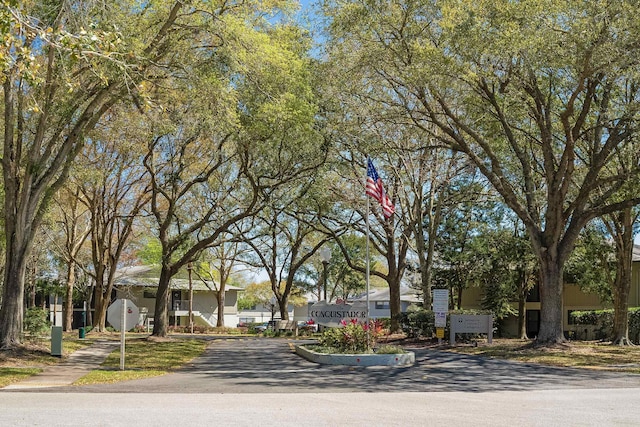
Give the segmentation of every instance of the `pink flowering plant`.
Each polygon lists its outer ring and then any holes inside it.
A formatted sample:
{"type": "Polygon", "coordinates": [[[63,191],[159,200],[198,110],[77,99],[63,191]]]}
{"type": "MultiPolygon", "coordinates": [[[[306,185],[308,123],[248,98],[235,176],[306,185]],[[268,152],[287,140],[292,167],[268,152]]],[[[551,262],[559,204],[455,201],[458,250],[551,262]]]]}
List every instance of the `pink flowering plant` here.
{"type": "Polygon", "coordinates": [[[349,321],[342,320],[339,327],[326,329],[322,334],[319,340],[320,345],[336,353],[356,354],[370,352],[382,330],[376,326],[375,322],[370,322],[370,324],[362,323],[358,322],[356,318],[349,321]]]}

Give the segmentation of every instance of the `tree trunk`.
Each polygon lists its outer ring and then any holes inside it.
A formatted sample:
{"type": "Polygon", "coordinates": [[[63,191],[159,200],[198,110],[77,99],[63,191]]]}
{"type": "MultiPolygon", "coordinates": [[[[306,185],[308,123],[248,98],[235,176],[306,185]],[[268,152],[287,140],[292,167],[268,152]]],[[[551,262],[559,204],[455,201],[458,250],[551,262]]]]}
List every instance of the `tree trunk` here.
{"type": "MultiPolygon", "coordinates": [[[[423,294],[423,306],[426,310],[430,310],[432,303],[431,280],[432,255],[433,245],[431,236],[429,233],[429,244],[428,249],[424,242],[423,233],[416,233],[416,251],[418,254],[422,290],[423,294]]],[[[417,229],[422,231],[422,227],[418,226],[417,229]]]]}
{"type": "Polygon", "coordinates": [[[401,331],[401,317],[402,313],[401,309],[400,292],[400,284],[398,279],[394,276],[388,283],[389,287],[390,305],[390,311],[391,319],[390,332],[392,333],[401,331]]]}
{"type": "Polygon", "coordinates": [[[520,339],[527,339],[526,326],[526,307],[527,285],[526,281],[523,277],[520,283],[519,295],[518,308],[518,335],[520,339]]]}
{"type": "MultiPolygon", "coordinates": [[[[92,309],[93,297],[94,299],[93,291],[90,289],[88,293],[87,298],[87,303],[86,301],[87,307],[86,318],[85,320],[87,325],[93,325],[93,319],[94,315],[92,309]]],[[[96,288],[92,285],[90,285],[90,288],[92,287],[96,288]]]]}
{"type": "Polygon", "coordinates": [[[14,234],[13,238],[9,239],[6,251],[4,282],[2,294],[2,306],[0,310],[0,349],[4,350],[13,348],[20,345],[23,322],[23,299],[25,271],[26,267],[25,262],[27,258],[22,251],[18,250],[18,242],[14,234]]]}
{"type": "Polygon", "coordinates": [[[220,285],[220,289],[217,293],[216,297],[218,306],[217,317],[217,322],[216,327],[224,327],[224,321],[225,291],[222,282],[220,285]]]}
{"type": "Polygon", "coordinates": [[[282,295],[279,299],[278,297],[278,302],[280,310],[281,320],[289,320],[288,305],[288,295],[282,295]]]}
{"type": "Polygon", "coordinates": [[[462,295],[464,287],[465,286],[460,285],[458,286],[457,287],[456,304],[456,308],[457,310],[461,310],[462,306],[462,295]]]}
{"type": "Polygon", "coordinates": [[[110,299],[110,295],[105,295],[104,280],[102,273],[98,272],[95,279],[94,298],[95,302],[93,320],[92,324],[93,328],[100,332],[105,332],[106,328],[106,313],[110,299]]]}
{"type": "Polygon", "coordinates": [[[68,265],[67,272],[67,278],[65,286],[66,292],[66,297],[64,303],[64,319],[63,326],[64,331],[72,331],[73,309],[73,293],[75,282],[75,265],[73,261],[70,261],[68,265]]]}
{"type": "Polygon", "coordinates": [[[618,214],[615,229],[616,253],[616,275],[613,290],[614,315],[613,330],[611,340],[613,344],[624,345],[628,345],[632,344],[628,337],[629,331],[628,319],[629,299],[629,295],[631,287],[632,277],[633,233],[633,226],[634,220],[631,208],[628,208],[618,214]]]}
{"type": "Polygon", "coordinates": [[[97,276],[101,279],[96,281],[95,295],[96,299],[94,322],[94,327],[101,331],[106,331],[106,314],[111,301],[111,295],[113,291],[115,276],[116,263],[112,258],[108,264],[108,268],[102,268],[97,276]],[[104,277],[105,270],[107,272],[106,279],[104,277]]]}
{"type": "Polygon", "coordinates": [[[108,304],[110,299],[103,295],[101,289],[95,287],[95,293],[94,298],[96,299],[94,312],[93,319],[93,326],[96,331],[102,332],[106,332],[106,313],[108,308],[108,304]]]}
{"type": "Polygon", "coordinates": [[[28,308],[31,308],[36,307],[36,284],[35,277],[31,282],[29,296],[29,301],[28,308]]]}
{"type": "Polygon", "coordinates": [[[171,275],[170,270],[168,266],[163,265],[161,270],[155,304],[154,319],[154,325],[152,335],[158,337],[166,337],[168,333],[169,321],[168,311],[170,283],[171,275]]]}
{"type": "MultiPolygon", "coordinates": [[[[631,282],[630,269],[622,266],[618,265],[618,270],[616,276],[616,282],[613,291],[614,312],[613,331],[611,340],[613,344],[624,345],[632,344],[628,337],[629,331],[628,323],[629,295],[631,282]]],[[[618,264],[625,263],[625,260],[619,260],[618,264]]]]}
{"type": "Polygon", "coordinates": [[[540,259],[540,298],[541,302],[540,323],[540,328],[536,343],[547,344],[566,342],[563,331],[563,271],[564,263],[560,261],[558,257],[551,256],[548,250],[543,250],[539,257],[540,259]]]}

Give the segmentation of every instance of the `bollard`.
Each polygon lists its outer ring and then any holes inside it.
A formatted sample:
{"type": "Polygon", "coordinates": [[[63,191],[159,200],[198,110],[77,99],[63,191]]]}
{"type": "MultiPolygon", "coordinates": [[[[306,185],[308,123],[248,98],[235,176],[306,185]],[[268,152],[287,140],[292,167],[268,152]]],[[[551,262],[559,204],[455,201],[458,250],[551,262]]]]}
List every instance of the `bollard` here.
{"type": "Polygon", "coordinates": [[[62,326],[51,326],[51,355],[53,356],[62,357],[62,346],[63,330],[62,326]]]}

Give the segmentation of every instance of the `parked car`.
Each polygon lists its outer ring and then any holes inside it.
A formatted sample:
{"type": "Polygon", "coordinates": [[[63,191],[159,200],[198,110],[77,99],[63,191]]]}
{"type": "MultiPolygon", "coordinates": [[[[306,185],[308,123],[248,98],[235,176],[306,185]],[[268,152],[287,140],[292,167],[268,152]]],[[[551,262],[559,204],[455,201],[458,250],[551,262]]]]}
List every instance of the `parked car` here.
{"type": "Polygon", "coordinates": [[[261,332],[265,332],[269,327],[269,322],[263,322],[265,323],[258,324],[253,326],[254,331],[259,333],[261,332]]]}
{"type": "Polygon", "coordinates": [[[318,330],[318,324],[315,323],[311,320],[307,320],[309,321],[304,321],[298,322],[298,329],[301,330],[305,330],[311,332],[317,332],[318,330]]]}

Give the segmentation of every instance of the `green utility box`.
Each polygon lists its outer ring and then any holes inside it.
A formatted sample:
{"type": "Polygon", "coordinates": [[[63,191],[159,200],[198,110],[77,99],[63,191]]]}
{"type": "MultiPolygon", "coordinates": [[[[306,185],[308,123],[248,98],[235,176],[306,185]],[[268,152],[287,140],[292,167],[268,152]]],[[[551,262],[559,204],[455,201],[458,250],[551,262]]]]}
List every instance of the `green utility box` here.
{"type": "Polygon", "coordinates": [[[79,337],[80,339],[84,339],[86,334],[85,333],[85,329],[84,327],[80,327],[79,330],[79,337]]]}
{"type": "Polygon", "coordinates": [[[63,329],[61,326],[52,326],[51,331],[51,355],[53,356],[62,357],[62,351],[63,329]]]}

